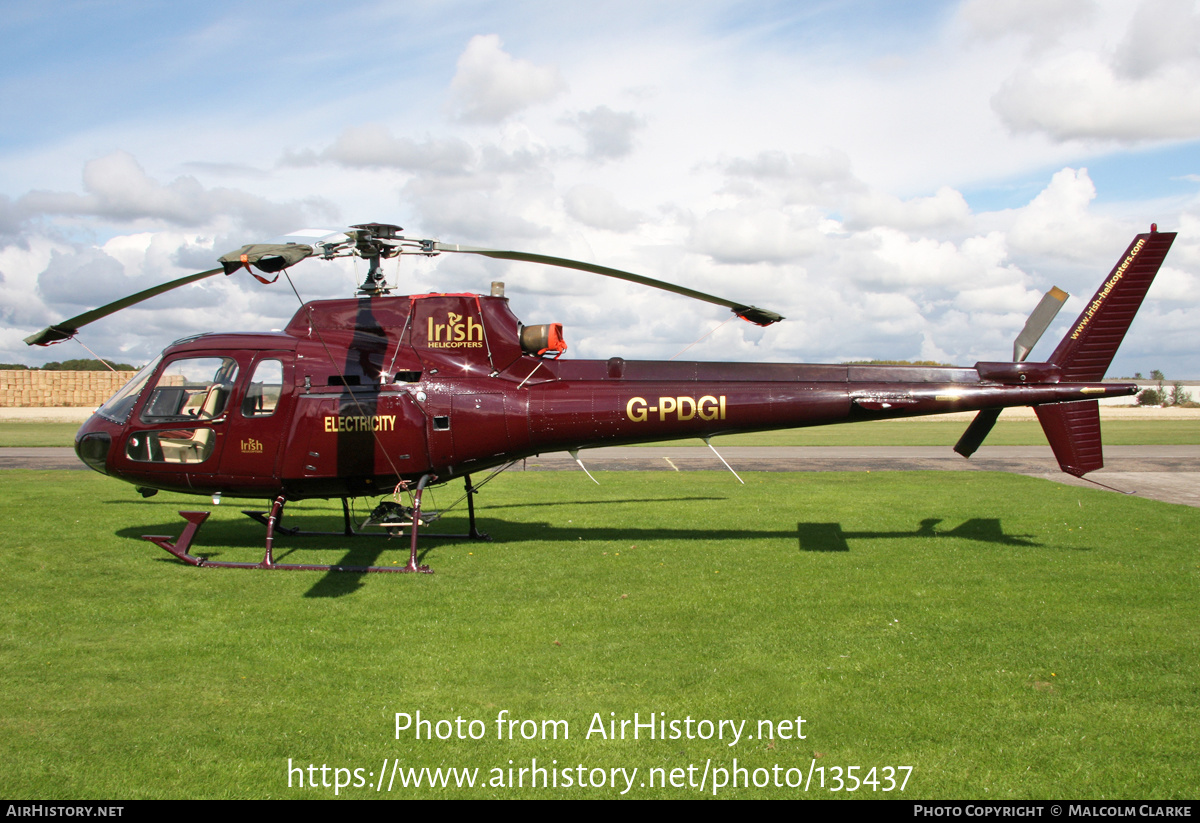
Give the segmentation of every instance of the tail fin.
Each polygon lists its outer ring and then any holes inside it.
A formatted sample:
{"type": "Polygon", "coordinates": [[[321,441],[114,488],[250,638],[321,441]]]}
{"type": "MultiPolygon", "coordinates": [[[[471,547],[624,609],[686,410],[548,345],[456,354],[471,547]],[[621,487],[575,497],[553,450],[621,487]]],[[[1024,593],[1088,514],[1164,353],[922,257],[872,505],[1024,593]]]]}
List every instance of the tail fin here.
{"type": "MultiPolygon", "coordinates": [[[[1127,250],[1050,357],[1049,362],[1060,367],[1063,382],[1094,382],[1102,379],[1176,236],[1176,233],[1159,233],[1153,225],[1150,233],[1137,235],[1127,250]]],[[[1103,466],[1098,403],[1092,401],[1035,406],[1035,411],[1062,471],[1078,477],[1103,466]]]]}
{"type": "Polygon", "coordinates": [[[1137,235],[1127,250],[1048,360],[1061,368],[1063,382],[1090,382],[1102,379],[1175,238],[1176,233],[1159,233],[1153,225],[1151,232],[1137,235]]]}
{"type": "Polygon", "coordinates": [[[1078,477],[1104,466],[1103,459],[1098,404],[1096,400],[1081,402],[1034,406],[1035,411],[1062,471],[1078,477]]]}

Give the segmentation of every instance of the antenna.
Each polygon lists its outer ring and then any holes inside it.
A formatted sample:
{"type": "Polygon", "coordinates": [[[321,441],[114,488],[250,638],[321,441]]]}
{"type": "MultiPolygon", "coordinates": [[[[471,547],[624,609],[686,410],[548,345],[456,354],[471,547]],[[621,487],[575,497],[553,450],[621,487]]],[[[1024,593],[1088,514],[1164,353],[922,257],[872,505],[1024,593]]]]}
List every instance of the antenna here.
{"type": "Polygon", "coordinates": [[[596,479],[592,476],[578,456],[578,449],[569,450],[569,453],[585,473],[596,485],[600,485],[596,479]]]}
{"type": "Polygon", "coordinates": [[[738,480],[742,485],[746,485],[744,481],[737,473],[719,453],[711,443],[711,437],[705,437],[704,440],[706,444],[721,461],[725,466],[738,480]]]}

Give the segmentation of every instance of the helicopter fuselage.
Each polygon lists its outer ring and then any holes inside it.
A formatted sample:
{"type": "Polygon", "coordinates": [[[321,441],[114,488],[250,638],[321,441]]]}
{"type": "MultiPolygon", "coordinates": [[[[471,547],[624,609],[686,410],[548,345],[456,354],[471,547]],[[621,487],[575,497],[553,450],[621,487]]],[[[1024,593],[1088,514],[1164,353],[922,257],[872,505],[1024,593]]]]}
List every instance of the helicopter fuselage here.
{"type": "Polygon", "coordinates": [[[259,498],[283,495],[290,499],[366,496],[390,492],[398,482],[435,474],[439,482],[540,453],[754,431],[1095,399],[1135,393],[1135,384],[1064,382],[1059,367],[1046,363],[979,363],[970,368],[652,361],[552,359],[532,345],[505,298],[470,294],[434,294],[317,301],[303,305],[283,332],[203,335],[176,342],[79,430],[75,449],[90,467],[145,489],[259,498]]]}

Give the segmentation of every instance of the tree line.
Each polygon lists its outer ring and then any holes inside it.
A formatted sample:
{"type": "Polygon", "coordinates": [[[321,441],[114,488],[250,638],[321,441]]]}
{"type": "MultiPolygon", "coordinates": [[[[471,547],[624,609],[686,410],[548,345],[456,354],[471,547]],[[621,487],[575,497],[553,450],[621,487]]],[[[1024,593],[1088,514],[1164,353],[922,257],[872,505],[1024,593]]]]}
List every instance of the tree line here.
{"type": "Polygon", "coordinates": [[[64,361],[53,361],[45,364],[40,367],[32,367],[22,364],[0,363],[0,370],[33,370],[56,371],[106,371],[110,368],[120,371],[135,371],[139,368],[129,364],[113,362],[107,365],[101,361],[93,359],[73,359],[64,361]]]}

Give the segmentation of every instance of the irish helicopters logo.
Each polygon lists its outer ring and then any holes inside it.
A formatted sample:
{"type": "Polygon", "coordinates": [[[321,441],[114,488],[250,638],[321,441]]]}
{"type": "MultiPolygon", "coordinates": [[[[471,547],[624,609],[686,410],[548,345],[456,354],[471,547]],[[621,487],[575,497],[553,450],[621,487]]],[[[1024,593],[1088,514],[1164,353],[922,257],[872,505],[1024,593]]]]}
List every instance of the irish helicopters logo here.
{"type": "Polygon", "coordinates": [[[436,323],[433,316],[428,318],[427,346],[431,348],[483,348],[483,325],[472,317],[468,317],[448,311],[445,323],[436,323]]]}
{"type": "Polygon", "coordinates": [[[1077,341],[1094,315],[1099,311],[1105,300],[1118,284],[1145,244],[1145,239],[1138,239],[1126,257],[1116,269],[1083,314],[1078,324],[1069,338],[1077,341]]]}

